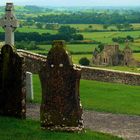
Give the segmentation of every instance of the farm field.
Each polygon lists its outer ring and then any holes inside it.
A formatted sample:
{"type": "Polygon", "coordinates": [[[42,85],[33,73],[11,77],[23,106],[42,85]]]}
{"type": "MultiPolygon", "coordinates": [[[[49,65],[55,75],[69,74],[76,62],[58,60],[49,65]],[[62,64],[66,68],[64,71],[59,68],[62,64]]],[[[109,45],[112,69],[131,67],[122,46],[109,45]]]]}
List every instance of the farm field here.
{"type": "MultiPolygon", "coordinates": [[[[139,111],[140,105],[140,93],[139,95],[140,87],[138,86],[132,86],[120,84],[116,84],[100,82],[95,81],[81,80],[80,87],[80,93],[82,104],[84,109],[89,110],[93,110],[101,112],[109,112],[119,114],[123,114],[140,115],[140,109],[139,111]]],[[[40,103],[41,101],[41,90],[40,81],[37,74],[33,76],[33,81],[35,98],[34,102],[40,103]]]]}
{"type": "MultiPolygon", "coordinates": [[[[92,53],[97,45],[91,44],[67,44],[66,46],[68,51],[70,51],[72,53],[76,53],[85,54],[92,53]]],[[[39,45],[39,49],[40,47],[43,51],[44,52],[45,50],[46,54],[50,49],[52,45],[39,45]]]]}
{"type": "MultiPolygon", "coordinates": [[[[68,50],[69,51],[73,54],[79,53],[80,54],[91,54],[91,56],[93,52],[96,47],[98,47],[98,45],[96,44],[68,44],[66,45],[68,50]]],[[[42,50],[32,50],[35,52],[46,53],[50,50],[51,46],[52,45],[39,45],[39,48],[42,50]]],[[[130,48],[134,51],[140,51],[140,48],[139,43],[133,43],[135,44],[130,44],[130,48]]],[[[120,49],[123,49],[125,46],[126,45],[120,45],[120,49]]]]}
{"type": "MultiPolygon", "coordinates": [[[[108,44],[116,44],[112,42],[112,38],[120,36],[121,37],[125,37],[128,35],[129,35],[135,38],[135,40],[133,43],[129,43],[129,47],[135,52],[139,52],[140,50],[140,31],[132,31],[124,32],[117,31],[113,32],[80,32],[80,34],[84,34],[83,35],[86,40],[93,40],[108,44]]],[[[98,45],[99,44],[67,44],[67,47],[70,52],[71,52],[73,61],[75,64],[79,64],[79,60],[83,57],[87,57],[90,61],[92,59],[92,55],[93,51],[98,45]]],[[[53,30],[37,29],[29,27],[21,27],[23,28],[19,28],[18,31],[23,32],[33,32],[44,33],[48,32],[52,34],[58,33],[57,32],[57,30],[53,30]]],[[[71,26],[75,28],[80,28],[80,30],[82,30],[88,27],[89,27],[89,25],[98,29],[102,29],[100,28],[104,26],[100,24],[68,24],[71,26]]],[[[46,55],[50,49],[51,47],[51,45],[38,45],[40,49],[36,50],[30,50],[33,52],[46,55]]],[[[139,72],[136,67],[132,68],[124,67],[116,66],[118,67],[107,67],[105,68],[120,70],[126,71],[139,72]]],[[[134,57],[135,59],[140,61],[140,53],[134,53],[134,57]]],[[[138,29],[140,26],[140,24],[133,24],[134,27],[138,29]]],[[[127,44],[121,44],[119,49],[123,49],[126,45],[127,44]]],[[[3,30],[1,29],[0,29],[1,32],[3,30]]]]}
{"type": "MultiPolygon", "coordinates": [[[[92,55],[93,51],[97,45],[91,44],[67,44],[67,48],[71,53],[72,59],[74,64],[79,64],[79,60],[83,57],[85,57],[89,59],[91,62],[92,60],[92,55]]],[[[140,73],[138,72],[140,72],[139,68],[135,67],[131,67],[117,66],[107,66],[109,67],[104,67],[102,68],[111,69],[123,71],[136,72],[140,73]]],[[[42,50],[31,50],[32,52],[41,54],[46,55],[47,55],[47,54],[51,47],[51,45],[39,45],[39,48],[42,50]]],[[[139,61],[140,61],[140,53],[133,53],[134,58],[139,61]]]]}
{"type": "Polygon", "coordinates": [[[85,39],[90,39],[104,43],[113,43],[112,40],[113,37],[125,37],[129,35],[130,36],[134,37],[135,38],[139,38],[140,34],[140,31],[126,31],[128,32],[124,31],[126,32],[122,31],[123,32],[118,31],[114,32],[116,31],[112,32],[81,32],[81,34],[83,34],[85,39]]]}
{"type": "MultiPolygon", "coordinates": [[[[80,30],[81,31],[86,29],[89,30],[87,29],[92,30],[90,29],[95,30],[107,30],[103,28],[103,24],[61,24],[64,25],[68,25],[75,28],[80,30]]],[[[132,25],[134,29],[135,29],[139,30],[140,28],[140,24],[138,23],[133,23],[132,25]]],[[[109,30],[114,29],[112,30],[117,30],[116,26],[112,25],[111,25],[107,28],[109,30]]]]}

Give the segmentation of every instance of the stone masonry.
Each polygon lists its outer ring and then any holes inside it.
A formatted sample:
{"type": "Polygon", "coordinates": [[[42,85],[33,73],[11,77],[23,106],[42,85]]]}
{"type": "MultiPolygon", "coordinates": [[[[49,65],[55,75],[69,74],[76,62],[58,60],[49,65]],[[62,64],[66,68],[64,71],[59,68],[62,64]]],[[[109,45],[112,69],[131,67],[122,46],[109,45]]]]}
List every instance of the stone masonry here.
{"type": "Polygon", "coordinates": [[[119,49],[119,45],[106,45],[102,51],[99,51],[96,47],[93,53],[92,63],[95,65],[111,66],[116,66],[120,65],[125,66],[140,66],[140,62],[136,61],[133,57],[133,53],[131,49],[128,45],[125,47],[123,51],[119,49]]]}

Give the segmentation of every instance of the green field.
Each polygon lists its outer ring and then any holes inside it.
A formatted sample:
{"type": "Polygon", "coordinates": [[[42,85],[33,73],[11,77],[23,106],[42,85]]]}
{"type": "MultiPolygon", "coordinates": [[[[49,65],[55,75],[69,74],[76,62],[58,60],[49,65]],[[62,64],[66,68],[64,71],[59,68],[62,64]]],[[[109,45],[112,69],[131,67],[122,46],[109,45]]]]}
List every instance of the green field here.
{"type": "MultiPolygon", "coordinates": [[[[105,29],[103,28],[103,24],[62,24],[64,25],[68,25],[77,29],[81,31],[88,30],[118,30],[115,25],[111,25],[107,27],[109,28],[105,29]]],[[[132,23],[133,29],[135,29],[140,30],[140,24],[138,23],[134,23],[133,25],[132,23]]]]}
{"type": "MultiPolygon", "coordinates": [[[[67,44],[67,50],[71,52],[72,53],[79,53],[84,54],[85,52],[85,54],[89,53],[93,54],[92,53],[97,45],[91,44],[67,44]]],[[[34,52],[38,52],[39,51],[43,53],[46,53],[50,50],[51,46],[52,45],[39,45],[39,48],[43,49],[41,50],[33,50],[34,52]]]]}
{"type": "MultiPolygon", "coordinates": [[[[85,57],[89,59],[91,61],[92,61],[92,57],[93,57],[92,53],[95,48],[98,45],[90,44],[67,44],[67,49],[71,52],[72,56],[73,63],[75,64],[79,64],[79,60],[83,57],[85,57]]],[[[130,67],[118,66],[115,66],[111,67],[105,67],[103,68],[112,69],[124,71],[136,72],[140,72],[139,68],[135,67],[130,67]]],[[[44,54],[48,55],[47,54],[51,47],[51,45],[39,45],[39,48],[43,49],[41,50],[31,50],[36,53],[44,54]]],[[[133,53],[134,58],[139,61],[140,61],[140,53],[133,53]]],[[[139,46],[135,46],[134,49],[135,50],[140,50],[140,47],[139,46]]],[[[124,47],[123,45],[122,47],[124,47]]]]}
{"type": "Polygon", "coordinates": [[[73,133],[55,132],[45,131],[41,130],[39,121],[29,120],[19,120],[17,119],[0,117],[0,140],[121,140],[123,139],[119,138],[109,135],[95,132],[93,132],[89,130],[85,133],[73,133]]]}
{"type": "Polygon", "coordinates": [[[90,39],[98,41],[104,43],[112,43],[112,38],[115,37],[125,37],[129,35],[135,38],[139,38],[140,34],[140,31],[131,31],[123,32],[117,31],[115,32],[81,32],[81,34],[83,34],[85,39],[90,39]]]}
{"type": "MultiPolygon", "coordinates": [[[[96,111],[117,113],[126,114],[140,115],[140,87],[138,86],[132,86],[120,84],[116,84],[100,82],[93,81],[81,80],[80,87],[80,93],[82,104],[84,109],[90,110],[94,110],[96,111]]],[[[41,90],[40,83],[39,79],[37,75],[34,75],[33,80],[34,84],[34,90],[35,98],[34,102],[40,103],[41,101],[41,90]]]]}

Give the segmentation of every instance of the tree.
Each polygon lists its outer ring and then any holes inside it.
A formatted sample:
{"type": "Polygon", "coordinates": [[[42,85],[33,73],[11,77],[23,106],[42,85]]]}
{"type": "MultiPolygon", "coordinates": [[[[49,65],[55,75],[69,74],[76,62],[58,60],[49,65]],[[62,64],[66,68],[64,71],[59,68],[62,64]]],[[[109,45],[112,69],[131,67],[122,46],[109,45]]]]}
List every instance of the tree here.
{"type": "Polygon", "coordinates": [[[39,29],[42,29],[43,28],[43,24],[41,23],[36,23],[36,27],[39,29]]]}
{"type": "Polygon", "coordinates": [[[70,35],[76,34],[76,29],[72,27],[68,26],[61,26],[58,31],[59,34],[63,34],[70,35]]]}
{"type": "Polygon", "coordinates": [[[122,24],[116,24],[116,28],[119,30],[123,29],[124,28],[122,24]]]}
{"type": "Polygon", "coordinates": [[[92,25],[89,25],[88,28],[92,29],[92,25]]]}
{"type": "Polygon", "coordinates": [[[103,27],[103,29],[107,29],[109,26],[110,25],[104,24],[103,27]]]}
{"type": "Polygon", "coordinates": [[[34,50],[39,49],[35,41],[28,42],[26,41],[22,41],[20,42],[16,42],[16,45],[15,45],[17,49],[21,49],[30,50],[34,50]]]}
{"type": "Polygon", "coordinates": [[[103,45],[102,43],[98,45],[99,52],[101,52],[104,48],[104,43],[103,45]]]}
{"type": "Polygon", "coordinates": [[[90,62],[89,59],[85,58],[87,57],[83,57],[79,60],[79,64],[86,66],[89,66],[90,62]]]}

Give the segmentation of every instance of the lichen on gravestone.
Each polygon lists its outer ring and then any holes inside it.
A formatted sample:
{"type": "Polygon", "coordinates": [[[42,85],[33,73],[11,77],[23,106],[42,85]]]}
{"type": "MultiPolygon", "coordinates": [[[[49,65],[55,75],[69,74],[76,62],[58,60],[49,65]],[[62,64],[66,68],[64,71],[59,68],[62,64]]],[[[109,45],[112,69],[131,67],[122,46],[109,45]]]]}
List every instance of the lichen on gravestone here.
{"type": "Polygon", "coordinates": [[[24,62],[24,58],[23,58],[17,54],[13,48],[9,45],[8,46],[7,44],[2,47],[0,57],[0,97],[0,115],[17,117],[18,118],[25,118],[26,114],[26,107],[25,102],[26,104],[25,97],[25,79],[24,62]]]}
{"type": "Polygon", "coordinates": [[[82,121],[82,109],[80,105],[79,86],[80,79],[81,75],[81,70],[74,67],[72,60],[70,55],[66,49],[64,41],[54,41],[52,45],[52,47],[48,54],[47,60],[46,63],[39,73],[40,77],[42,89],[42,94],[41,113],[41,126],[46,129],[53,130],[65,131],[82,130],[83,126],[82,121]]]}

